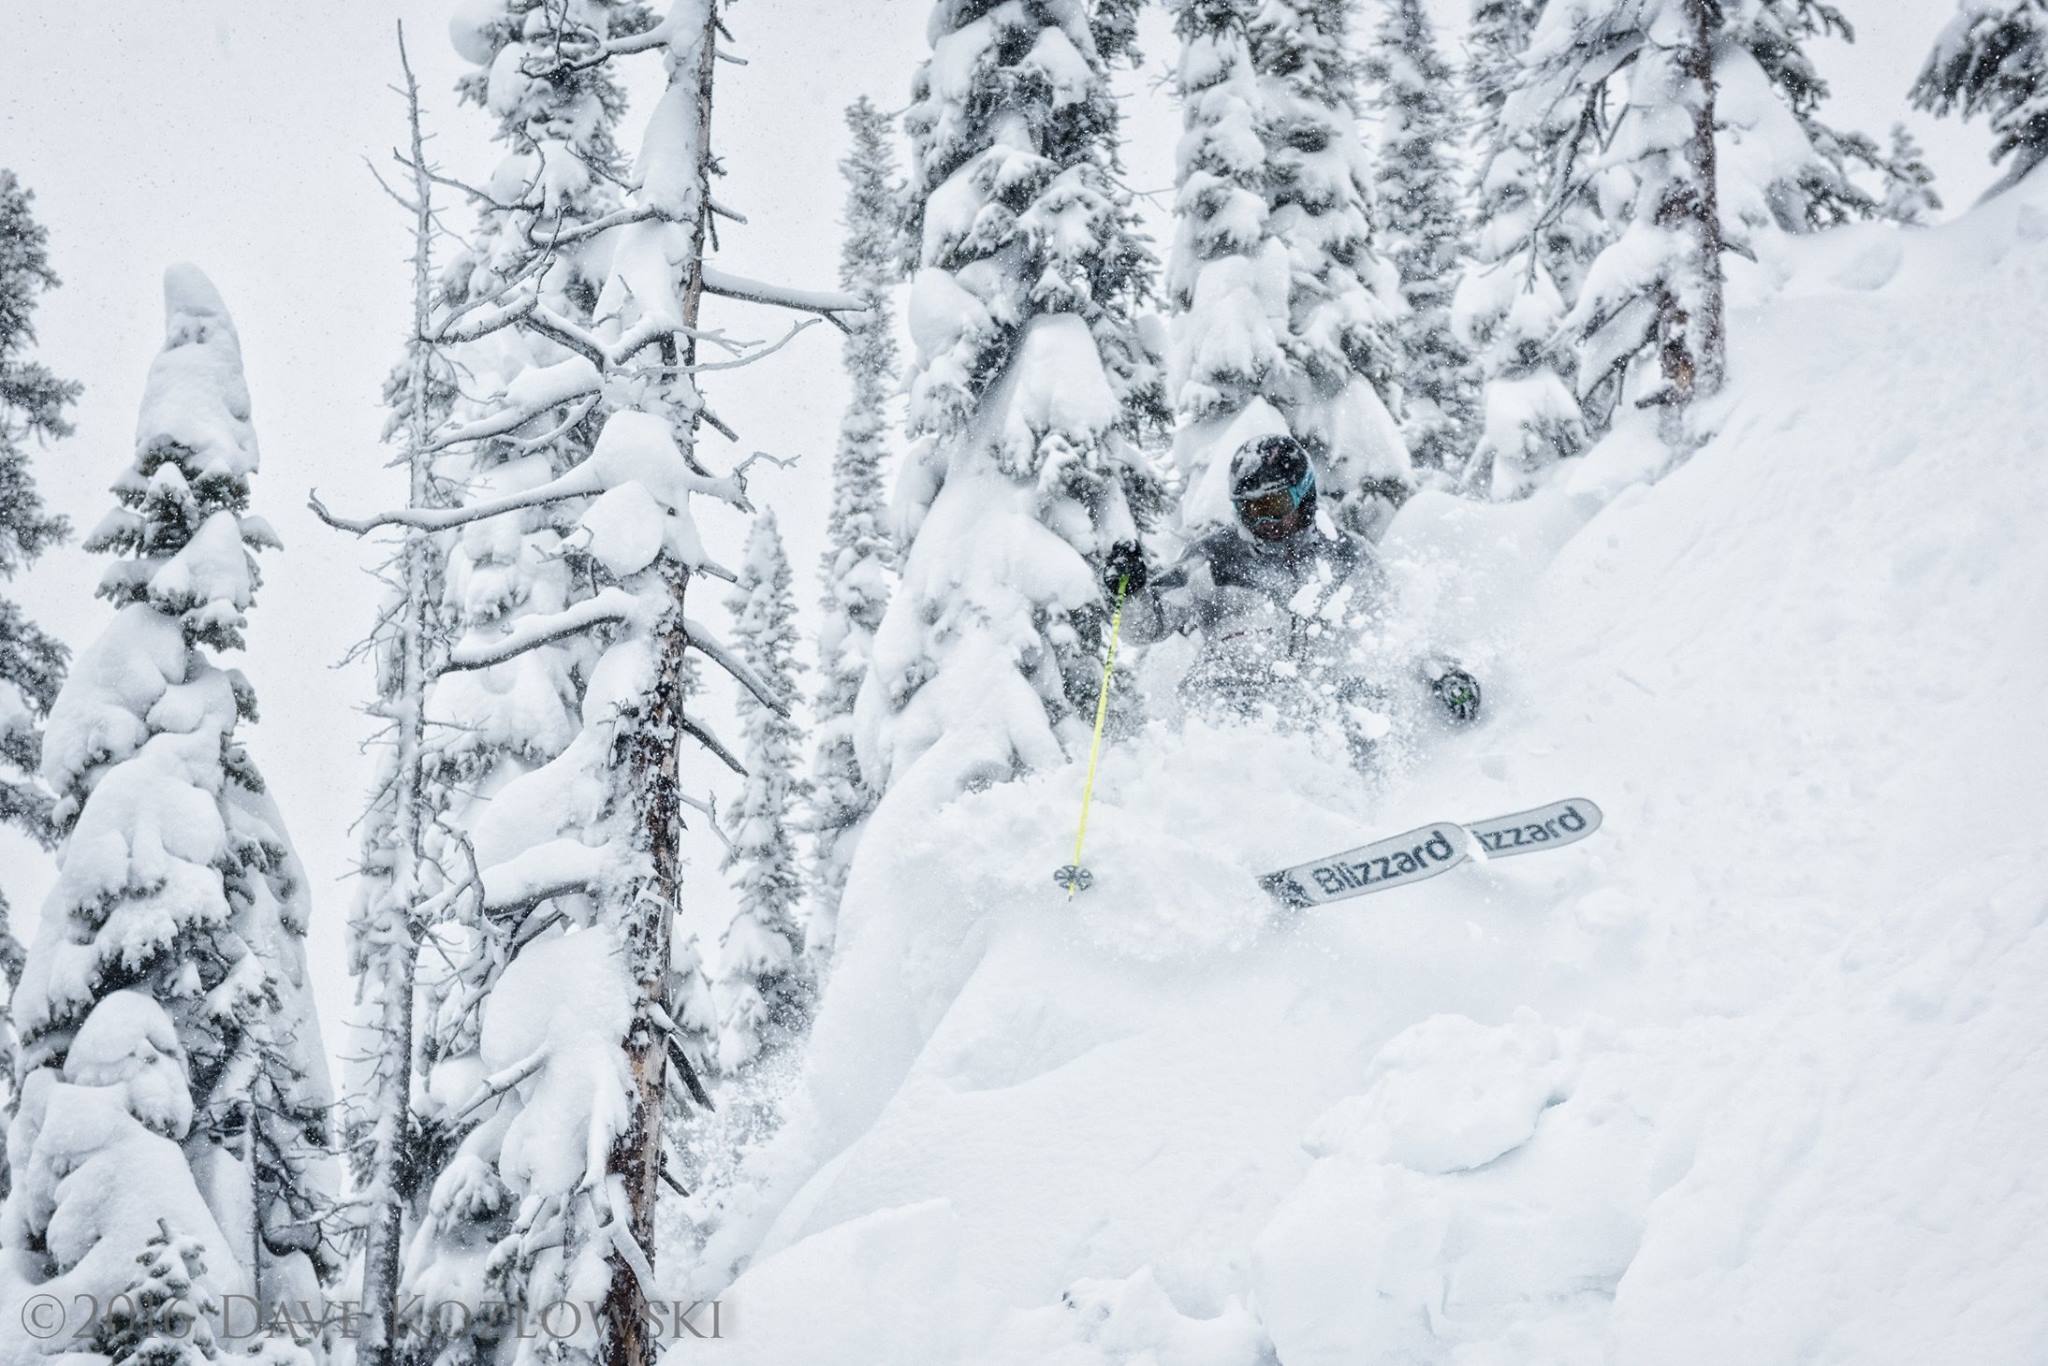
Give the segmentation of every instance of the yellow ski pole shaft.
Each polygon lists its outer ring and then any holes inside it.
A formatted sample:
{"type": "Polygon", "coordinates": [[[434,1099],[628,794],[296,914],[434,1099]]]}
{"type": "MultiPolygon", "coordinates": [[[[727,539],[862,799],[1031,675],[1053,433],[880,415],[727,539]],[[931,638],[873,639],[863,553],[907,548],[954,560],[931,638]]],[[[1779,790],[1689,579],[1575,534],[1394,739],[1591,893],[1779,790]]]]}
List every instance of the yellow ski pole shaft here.
{"type": "Polygon", "coordinates": [[[1121,615],[1128,578],[1119,579],[1111,623],[1109,644],[1097,706],[1087,774],[1071,867],[1075,876],[1068,882],[1068,893],[1070,900],[1082,886],[1082,856],[1089,813],[1099,761],[1112,675],[1118,649],[1121,615]]]}

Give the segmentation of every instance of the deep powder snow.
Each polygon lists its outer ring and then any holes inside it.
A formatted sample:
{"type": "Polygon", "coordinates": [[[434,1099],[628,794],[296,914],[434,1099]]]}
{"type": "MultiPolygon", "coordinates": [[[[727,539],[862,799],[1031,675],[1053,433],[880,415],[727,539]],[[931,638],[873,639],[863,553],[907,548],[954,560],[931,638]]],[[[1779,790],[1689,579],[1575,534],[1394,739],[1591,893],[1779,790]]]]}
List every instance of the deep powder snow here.
{"type": "Polygon", "coordinates": [[[1365,1363],[2015,1362],[2048,1359],[2048,1179],[2038,1158],[2048,940],[2048,847],[2028,828],[2048,805],[2048,749],[2037,708],[2048,691],[2048,483],[2036,407],[2048,353],[2048,179],[1927,233],[1863,226],[1782,247],[1739,282],[1735,376],[1708,447],[1652,483],[1662,451],[1632,422],[1530,501],[1491,507],[1426,496],[1406,508],[1386,547],[1426,627],[1484,665],[1492,715],[1369,788],[1302,738],[1164,724],[1107,754],[1090,839],[1096,887],[1070,906],[1049,880],[1070,843],[1081,772],[1061,767],[930,811],[892,802],[869,829],[847,891],[838,957],[791,1122],[751,1163],[764,1193],[730,1216],[693,1291],[722,1295],[725,1362],[1360,1366],[1365,1363]],[[1476,819],[1578,794],[1600,801],[1608,823],[1591,841],[1282,920],[1252,886],[1255,873],[1439,819],[1476,819]]]}

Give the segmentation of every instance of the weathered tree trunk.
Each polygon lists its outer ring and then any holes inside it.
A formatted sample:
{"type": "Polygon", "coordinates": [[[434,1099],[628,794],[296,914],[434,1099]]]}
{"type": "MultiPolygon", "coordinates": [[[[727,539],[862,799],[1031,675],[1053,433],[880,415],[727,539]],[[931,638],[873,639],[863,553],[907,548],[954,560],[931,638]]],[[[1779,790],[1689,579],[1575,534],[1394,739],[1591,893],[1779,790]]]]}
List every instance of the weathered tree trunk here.
{"type": "Polygon", "coordinates": [[[1711,396],[1720,389],[1726,370],[1724,289],[1721,255],[1723,245],[1718,213],[1713,52],[1716,24],[1713,0],[1686,0],[1689,42],[1674,57],[1681,83],[1681,96],[1692,110],[1693,134],[1685,146],[1686,176],[1674,177],[1658,214],[1659,222],[1687,238],[1686,261],[1659,294],[1658,338],[1662,371],[1673,412],[1681,412],[1697,399],[1711,396]]]}
{"type": "MultiPolygon", "coordinates": [[[[399,623],[399,677],[395,708],[396,756],[392,868],[372,959],[372,976],[382,991],[370,1102],[376,1115],[368,1192],[370,1203],[362,1277],[363,1327],[356,1354],[362,1366],[393,1366],[399,1356],[399,1307],[406,1206],[416,1174],[409,1172],[413,1038],[412,1000],[418,940],[410,909],[421,894],[418,875],[424,820],[421,774],[427,658],[430,546],[426,532],[408,529],[402,553],[403,581],[399,623]]],[[[426,506],[430,497],[429,442],[432,424],[429,390],[431,308],[432,185],[425,163],[417,85],[405,53],[401,28],[400,46],[409,112],[415,220],[413,338],[407,393],[408,506],[426,506]]]]}
{"type": "MultiPolygon", "coordinates": [[[[626,743],[625,764],[641,803],[638,837],[646,842],[653,873],[640,889],[627,930],[627,948],[637,996],[634,1019],[625,1043],[631,1079],[632,1124],[614,1143],[607,1170],[623,1182],[627,1208],[627,1232],[653,1266],[655,1218],[661,1174],[661,1135],[667,1072],[667,998],[672,926],[681,898],[679,756],[682,667],[688,643],[680,611],[688,576],[679,571],[670,583],[675,605],[662,637],[657,689],[626,743]]],[[[606,1302],[609,1366],[653,1366],[658,1346],[649,1336],[645,1291],[631,1262],[615,1250],[606,1302]]]]}
{"type": "MultiPolygon", "coordinates": [[[[669,578],[671,603],[658,633],[659,655],[654,688],[621,747],[627,794],[641,806],[637,830],[652,868],[629,910],[627,945],[636,992],[635,1015],[625,1044],[632,1086],[632,1123],[609,1153],[608,1173],[623,1183],[629,1235],[653,1267],[655,1222],[662,1172],[662,1120],[667,1082],[671,932],[682,894],[680,763],[688,638],[683,617],[688,571],[674,569],[669,578]]],[[[678,64],[669,73],[670,83],[695,82],[691,145],[696,149],[698,189],[686,262],[685,320],[694,329],[702,297],[702,259],[708,231],[710,136],[717,33],[716,0],[706,0],[704,28],[690,66],[678,64]]],[[[629,1258],[614,1250],[605,1306],[608,1366],[654,1366],[659,1346],[651,1334],[645,1288],[629,1258]]],[[[686,336],[679,355],[667,359],[686,373],[695,359],[695,344],[686,336]]],[[[693,400],[689,430],[677,435],[688,453],[698,410],[693,400]]]]}

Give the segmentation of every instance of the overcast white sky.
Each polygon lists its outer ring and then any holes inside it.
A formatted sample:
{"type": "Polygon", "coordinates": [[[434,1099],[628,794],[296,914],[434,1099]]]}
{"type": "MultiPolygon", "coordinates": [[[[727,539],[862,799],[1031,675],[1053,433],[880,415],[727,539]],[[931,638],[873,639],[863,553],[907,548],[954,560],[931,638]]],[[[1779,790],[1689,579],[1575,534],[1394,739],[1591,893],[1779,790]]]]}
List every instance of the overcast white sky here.
{"type": "MultiPolygon", "coordinates": [[[[491,163],[486,117],[451,94],[460,66],[445,37],[451,0],[284,5],[268,0],[116,1],[107,5],[27,5],[9,19],[10,48],[0,55],[0,161],[32,187],[63,285],[39,311],[39,359],[87,385],[74,436],[42,455],[38,472],[51,501],[85,529],[109,506],[105,486],[128,456],[142,380],[161,339],[160,270],[175,259],[197,262],[219,285],[241,332],[264,463],[255,498],[287,545],[269,557],[244,667],[263,702],[252,748],[277,792],[313,878],[323,1006],[331,1043],[345,986],[338,954],[356,816],[370,769],[360,751],[367,672],[334,667],[368,623],[377,590],[363,571],[374,556],[311,518],[304,494],[316,484],[340,507],[369,508],[398,492],[379,447],[378,389],[402,339],[408,302],[407,223],[362,166],[402,137],[402,106],[385,88],[395,75],[394,20],[404,20],[442,161],[474,178],[491,163]]],[[[925,0],[743,0],[730,18],[748,67],[722,67],[714,133],[731,175],[720,195],[753,219],[724,233],[722,260],[733,268],[801,283],[830,284],[837,265],[841,109],[859,93],[900,109],[924,42],[925,0]]],[[[825,483],[842,394],[834,334],[817,328],[764,367],[720,378],[713,402],[752,447],[803,456],[797,472],[761,475],[755,487],[781,510],[806,601],[822,528],[825,483]]],[[[1816,54],[1837,88],[1836,119],[1880,134],[1903,117],[1926,142],[1952,211],[1992,181],[1982,128],[1938,123],[1905,109],[1905,90],[1952,6],[1948,0],[1841,0],[1862,41],[1816,54]]],[[[108,620],[91,590],[100,567],[74,546],[53,551],[17,589],[34,615],[77,647],[108,620]]],[[[1169,184],[1176,113],[1153,73],[1123,79],[1134,137],[1126,163],[1134,188],[1154,192],[1169,184]]],[[[49,876],[47,859],[15,843],[1,876],[26,934],[49,876]]],[[[732,326],[765,335],[773,321],[734,315],[732,326]]],[[[1465,5],[1432,0],[1450,30],[1465,5]]],[[[734,528],[707,512],[709,534],[729,541],[734,528]]],[[[1170,51],[1155,15],[1150,52],[1170,51]]],[[[700,887],[717,883],[714,867],[699,858],[700,887]]],[[[632,146],[644,100],[626,122],[632,146]]]]}

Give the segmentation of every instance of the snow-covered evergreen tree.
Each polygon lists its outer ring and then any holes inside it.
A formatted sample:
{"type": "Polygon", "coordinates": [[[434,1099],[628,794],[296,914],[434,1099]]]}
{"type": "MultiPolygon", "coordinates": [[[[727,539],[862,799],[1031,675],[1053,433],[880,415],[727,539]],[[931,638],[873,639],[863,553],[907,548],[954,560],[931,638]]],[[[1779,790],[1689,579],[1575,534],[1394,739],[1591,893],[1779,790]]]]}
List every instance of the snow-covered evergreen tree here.
{"type": "Polygon", "coordinates": [[[1372,248],[1368,158],[1357,135],[1355,72],[1348,57],[1346,7],[1321,0],[1178,0],[1173,8],[1180,49],[1177,79],[1185,126],[1177,154],[1176,233],[1168,287],[1175,311],[1173,392],[1182,423],[1174,446],[1184,485],[1180,520],[1187,535],[1229,521],[1228,456],[1250,438],[1289,430],[1309,447],[1337,518],[1361,531],[1376,528],[1413,482],[1410,456],[1390,413],[1399,395],[1392,323],[1400,308],[1397,274],[1372,248]]]}
{"type": "Polygon", "coordinates": [[[1180,43],[1176,82],[1185,124],[1177,155],[1176,236],[1167,282],[1175,317],[1173,364],[1174,399],[1183,423],[1174,448],[1185,485],[1181,515],[1189,533],[1230,518],[1227,477],[1229,452],[1253,436],[1286,430],[1280,390],[1288,375],[1288,272],[1284,246],[1270,232],[1265,143],[1260,133],[1263,101],[1250,43],[1249,6],[1242,0],[1181,0],[1173,10],[1180,43]]]}
{"type": "MultiPolygon", "coordinates": [[[[452,504],[330,520],[358,533],[389,525],[450,534],[459,543],[447,573],[459,629],[438,674],[428,718],[462,716],[443,687],[468,674],[478,707],[495,707],[503,730],[448,743],[451,761],[473,761],[487,788],[446,809],[445,889],[416,910],[453,969],[421,984],[430,1024],[426,1122],[444,1156],[408,1252],[407,1287],[431,1299],[507,1307],[443,1329],[429,1353],[443,1361],[510,1362],[534,1351],[513,1327],[564,1300],[598,1308],[545,1344],[553,1361],[650,1366],[656,1346],[648,1319],[657,1196],[665,1175],[661,1139],[671,1088],[701,1097],[677,1014],[688,1007],[671,941],[683,905],[682,814],[711,804],[692,796],[685,759],[698,745],[738,763],[682,698],[691,650],[719,664],[774,709],[787,707],[718,637],[684,614],[688,587],[699,576],[735,579],[704,552],[689,506],[700,493],[749,511],[741,467],[713,476],[696,442],[700,423],[725,431],[696,386],[699,344],[734,345],[697,327],[701,298],[716,294],[831,316],[856,310],[857,300],[746,279],[708,263],[713,82],[724,13],[706,0],[675,0],[660,23],[643,27],[637,7],[573,4],[525,10],[512,58],[495,21],[457,29],[467,55],[489,60],[492,107],[548,109],[565,98],[558,135],[591,139],[617,75],[592,75],[639,51],[658,54],[666,77],[617,210],[572,221],[540,202],[528,237],[547,248],[529,264],[502,270],[491,253],[472,254],[468,288],[450,291],[434,337],[501,362],[433,443],[484,465],[499,451],[494,479],[469,478],[452,504]]],[[[562,175],[588,189],[587,160],[562,175]]]]}
{"type": "Polygon", "coordinates": [[[911,217],[919,264],[909,305],[917,354],[911,391],[911,430],[926,439],[907,458],[896,501],[904,577],[874,641],[873,664],[856,706],[860,763],[869,783],[892,791],[917,774],[930,798],[1061,760],[1063,739],[1082,744],[1101,669],[1098,651],[1106,619],[1093,566],[1115,541],[1134,537],[1162,506],[1163,486],[1138,442],[1166,416],[1155,354],[1133,319],[1146,290],[1150,260],[1112,173],[1118,116],[1083,0],[938,0],[931,15],[932,55],[919,71],[906,124],[913,139],[911,217]]]}
{"type": "Polygon", "coordinates": [[[1389,0],[1364,70],[1373,87],[1372,106],[1379,118],[1379,153],[1375,166],[1375,190],[1384,236],[1381,247],[1398,270],[1406,310],[1396,324],[1403,398],[1402,429],[1415,463],[1423,469],[1460,473],[1471,451],[1476,427],[1476,376],[1470,352],[1452,329],[1451,298],[1469,253],[1467,213],[1457,147],[1464,131],[1455,73],[1439,47],[1434,28],[1421,0],[1389,0]]]}
{"type": "MultiPolygon", "coordinates": [[[[794,835],[798,811],[811,789],[799,772],[801,733],[788,713],[775,711],[743,690],[739,700],[746,777],[740,799],[727,818],[730,847],[725,865],[734,878],[739,898],[735,915],[721,936],[718,973],[712,984],[720,1016],[718,1058],[721,1072],[734,1073],[766,1051],[785,1045],[804,1024],[815,986],[805,969],[803,936],[797,918],[804,888],[794,835]]],[[[737,653],[775,696],[794,700],[798,667],[793,580],[774,515],[765,511],[754,522],[737,584],[728,598],[737,653]]]]}
{"type": "MultiPolygon", "coordinates": [[[[586,459],[598,432],[589,395],[575,388],[593,369],[561,330],[589,327],[609,266],[608,238],[593,226],[622,210],[627,169],[617,141],[626,103],[618,70],[596,57],[605,43],[629,39],[647,27],[645,7],[633,0],[578,0],[537,6],[530,0],[494,0],[466,8],[453,30],[458,50],[476,66],[457,83],[461,98],[493,115],[502,155],[476,200],[478,227],[470,243],[450,260],[440,282],[443,333],[464,394],[431,446],[440,459],[432,475],[481,502],[541,485],[586,459]],[[508,293],[545,308],[550,325],[507,328],[499,308],[508,293]],[[524,421],[505,423],[508,407],[524,421]]],[[[433,681],[426,706],[424,803],[446,838],[428,838],[425,860],[443,878],[463,875],[462,854],[450,845],[502,782],[560,755],[577,731],[580,681],[595,657],[587,642],[566,639],[481,669],[444,673],[433,681]]],[[[580,502],[544,503],[442,539],[437,617],[458,642],[475,644],[512,635],[526,616],[554,613],[594,591],[563,548],[576,531],[580,502]]],[[[465,1047],[465,1040],[427,1039],[429,1061],[465,1047]]]]}
{"type": "MultiPolygon", "coordinates": [[[[1626,166],[1604,167],[1598,154],[1606,101],[1538,101],[1516,94],[1531,81],[1530,48],[1543,6],[1535,0],[1475,0],[1470,38],[1473,63],[1469,78],[1478,115],[1476,126],[1480,167],[1478,267],[1492,277],[1493,253],[1511,249],[1521,240],[1499,216],[1515,214],[1510,201],[1526,197],[1532,207],[1526,213],[1535,265],[1551,278],[1567,315],[1576,302],[1591,264],[1612,240],[1618,227],[1607,219],[1604,204],[1625,204],[1634,188],[1626,166]]],[[[1603,430],[1614,402],[1614,385],[1596,379],[1580,402],[1590,433],[1603,430]]],[[[1576,393],[1576,352],[1561,335],[1552,349],[1561,378],[1576,393]]],[[[1540,319],[1529,320],[1532,330],[1545,326],[1540,319]]]]}
{"type": "Polygon", "coordinates": [[[195,1366],[220,1359],[220,1348],[214,1329],[221,1321],[222,1304],[206,1279],[205,1246],[197,1239],[174,1231],[159,1217],[157,1232],[136,1259],[142,1269],[127,1288],[110,1300],[92,1343],[112,1366],[133,1362],[140,1366],[195,1366]]]}
{"type": "Polygon", "coordinates": [[[1268,228],[1284,249],[1289,275],[1285,352],[1292,372],[1276,392],[1285,396],[1288,427],[1320,464],[1321,484],[1334,499],[1337,520],[1362,533],[1377,533],[1413,484],[1412,459],[1390,415],[1398,406],[1401,358],[1394,334],[1401,308],[1399,272],[1373,238],[1370,158],[1358,134],[1360,104],[1351,46],[1351,0],[1260,0],[1250,13],[1249,34],[1261,91],[1261,133],[1266,145],[1268,228]]]}
{"type": "MultiPolygon", "coordinates": [[[[26,354],[35,339],[33,315],[41,293],[60,284],[47,259],[47,232],[33,216],[33,196],[10,171],[0,170],[0,578],[12,579],[70,531],[67,522],[46,509],[30,466],[32,444],[71,433],[67,411],[81,390],[77,382],[61,379],[26,354]]],[[[0,820],[47,848],[55,842],[50,796],[37,779],[43,722],[62,682],[67,651],[57,639],[28,619],[17,603],[0,597],[0,820]]],[[[0,889],[0,976],[9,995],[19,978],[24,951],[12,931],[9,901],[0,889]]],[[[12,1105],[15,1052],[8,1007],[0,1006],[0,1084],[12,1105]]],[[[0,1194],[6,1189],[7,1166],[0,1160],[0,1194]]]]}
{"type": "MultiPolygon", "coordinates": [[[[1840,10],[1822,0],[1755,0],[1727,11],[1727,37],[1716,57],[1717,75],[1726,92],[1721,101],[1723,181],[1754,180],[1771,222],[1788,231],[1804,231],[1876,215],[1878,199],[1856,176],[1873,179],[1881,173],[1882,157],[1876,142],[1864,133],[1838,130],[1821,117],[1829,89],[1806,49],[1812,39],[1834,37],[1853,42],[1854,30],[1840,10]],[[1754,63],[1753,69],[1731,59],[1739,50],[1754,63]],[[1759,91],[1750,76],[1760,71],[1765,86],[1759,91]],[[1756,98],[1761,93],[1776,96],[1776,107],[1756,98]],[[1792,126],[1777,126],[1788,110],[1792,126]]],[[[1723,191],[1723,215],[1761,225],[1766,219],[1758,209],[1744,210],[1738,198],[1723,191]]]]}
{"type": "Polygon", "coordinates": [[[1123,62],[1135,67],[1143,61],[1138,45],[1138,30],[1140,16],[1151,0],[1091,0],[1090,11],[1097,53],[1105,63],[1113,64],[1123,62]]]}
{"type": "Polygon", "coordinates": [[[1885,159],[1885,188],[1878,214],[1891,221],[1909,225],[1926,225],[1943,207],[1943,201],[1934,187],[1935,173],[1926,161],[1923,148],[1904,123],[1894,123],[1885,159]]]}
{"type": "Polygon", "coordinates": [[[2000,188],[2015,184],[2048,157],[2048,0],[1959,0],[1956,14],[1938,38],[1912,90],[1915,106],[1945,115],[1959,111],[1965,118],[1984,113],[1994,134],[1993,161],[2012,160],[2000,188]]]}
{"type": "Polygon", "coordinates": [[[1582,397],[1608,379],[1635,376],[1623,393],[1624,401],[1668,408],[1667,436],[1683,441],[1678,415],[1719,389],[1726,369],[1721,222],[1715,129],[1716,51],[1724,10],[1712,0],[1552,0],[1543,13],[1529,50],[1530,79],[1510,97],[1507,117],[1517,124],[1602,125],[1616,80],[1625,81],[1626,97],[1604,133],[1601,169],[1626,169],[1633,184],[1624,226],[1589,269],[1567,323],[1578,334],[1578,388],[1582,397]]]}
{"type": "Polygon", "coordinates": [[[19,1110],[7,1137],[16,1178],[0,1216],[0,1300],[17,1323],[31,1297],[42,1296],[68,1305],[81,1295],[108,1312],[101,1324],[76,1325],[81,1333],[120,1326],[116,1297],[137,1290],[137,1267],[157,1258],[153,1246],[168,1226],[180,1257],[212,1268],[204,1282],[221,1294],[249,1295],[252,1285],[235,1247],[203,1199],[182,1142],[195,1138],[192,1079],[177,1027],[160,1003],[136,989],[109,990],[70,1039],[61,1066],[33,1067],[24,1076],[19,1110]]]}
{"type": "Polygon", "coordinates": [[[1508,95],[1520,79],[1522,61],[1542,9],[1542,0],[1472,0],[1466,43],[1465,89],[1474,116],[1475,142],[1483,149],[1496,144],[1500,137],[1500,126],[1508,95]]]}
{"type": "Polygon", "coordinates": [[[863,777],[853,739],[853,709],[892,586],[896,558],[887,532],[883,465],[888,453],[889,403],[898,386],[899,357],[888,294],[899,278],[901,199],[889,138],[892,120],[864,97],[848,108],[846,119],[854,144],[841,165],[847,189],[839,284],[862,302],[865,312],[851,322],[843,344],[843,364],[852,389],[835,452],[825,551],[820,564],[821,620],[818,636],[819,682],[814,701],[814,862],[812,903],[803,929],[810,975],[822,978],[835,936],[838,906],[858,826],[874,803],[875,791],[863,777]]]}
{"type": "MultiPolygon", "coordinates": [[[[481,1069],[483,1008],[515,948],[507,929],[448,892],[474,876],[475,829],[506,785],[561,756],[578,733],[582,687],[597,651],[580,638],[553,642],[477,669],[447,669],[451,649],[485,649],[596,591],[563,546],[576,532],[582,503],[571,500],[440,533],[409,527],[395,557],[392,599],[379,621],[380,712],[390,717],[388,762],[364,830],[366,875],[352,948],[379,1021],[373,1069],[354,1137],[366,1208],[362,1357],[371,1366],[393,1360],[398,1301],[410,1282],[465,1246],[488,1247],[511,1232],[517,1208],[505,1191],[465,1170],[465,1199],[437,1199],[464,1134],[449,1112],[469,1100],[481,1069]],[[428,943],[418,989],[409,979],[418,939],[428,943]],[[402,1078],[418,1113],[407,1113],[393,1094],[402,1078]]],[[[465,8],[451,32],[473,68],[456,83],[461,99],[493,117],[500,158],[476,197],[477,230],[433,281],[416,215],[430,187],[415,144],[407,180],[415,212],[414,339],[387,387],[388,435],[401,447],[411,508],[484,501],[539,486],[586,460],[597,433],[590,402],[551,389],[590,370],[573,349],[537,329],[508,329],[499,310],[508,298],[531,298],[569,329],[589,326],[609,259],[591,225],[623,209],[626,166],[617,139],[626,99],[614,64],[589,60],[598,45],[644,32],[649,19],[642,4],[596,0],[544,5],[505,0],[465,8]],[[496,426],[513,395],[544,417],[496,426]]],[[[506,1292],[474,1277],[442,1283],[449,1298],[504,1298],[506,1292]]],[[[423,1338],[426,1352],[472,1352],[481,1332],[449,1342],[423,1338]]]]}
{"type": "MultiPolygon", "coordinates": [[[[166,1043],[144,1037],[151,1010],[168,1017],[191,1118],[182,1139],[191,1174],[248,1281],[265,1299],[315,1294],[337,1266],[322,1230],[334,1198],[326,1118],[331,1099],[305,964],[309,890],[280,815],[236,729],[255,712],[255,693],[241,673],[215,662],[214,652],[239,648],[259,578],[252,551],[278,544],[266,521],[247,510],[258,454],[236,332],[217,291],[197,269],[180,264],[165,272],[166,340],[146,382],[133,459],[114,484],[117,506],[87,538],[87,547],[120,555],[100,583],[118,613],[56,697],[41,758],[63,839],[59,873],[15,997],[25,1071],[77,1072],[80,1041],[94,1034],[93,1055],[116,1060],[166,1043]]],[[[130,1197],[147,1210],[154,1193],[142,1186],[130,1197]]]]}
{"type": "Polygon", "coordinates": [[[1805,48],[1816,37],[1853,35],[1841,13],[1821,0],[1756,0],[1733,6],[1713,0],[1553,0],[1543,11],[1529,49],[1527,78],[1509,98],[1503,117],[1514,128],[1575,129],[1572,164],[1552,180],[1544,215],[1580,185],[1600,182],[1601,200],[1625,220],[1580,283],[1567,320],[1578,339],[1577,385],[1582,398],[1611,380],[1623,382],[1622,401],[1678,411],[1719,389],[1726,367],[1721,253],[1756,231],[1801,231],[1876,211],[1875,199],[1850,173],[1875,170],[1880,154],[1867,136],[1836,132],[1819,118],[1826,90],[1805,48]]]}
{"type": "Polygon", "coordinates": [[[1572,354],[1559,335],[1567,306],[1549,267],[1566,243],[1553,243],[1544,221],[1550,142],[1539,128],[1513,125],[1504,117],[1509,93],[1520,80],[1521,60],[1539,12],[1529,0],[1478,0],[1474,7],[1467,78],[1477,118],[1475,141],[1479,159],[1473,257],[1457,287],[1450,312],[1457,337],[1475,354],[1483,381],[1481,429],[1460,477],[1464,488],[1507,499],[1527,492],[1537,471],[1582,449],[1587,437],[1580,405],[1569,384],[1572,354]]]}

